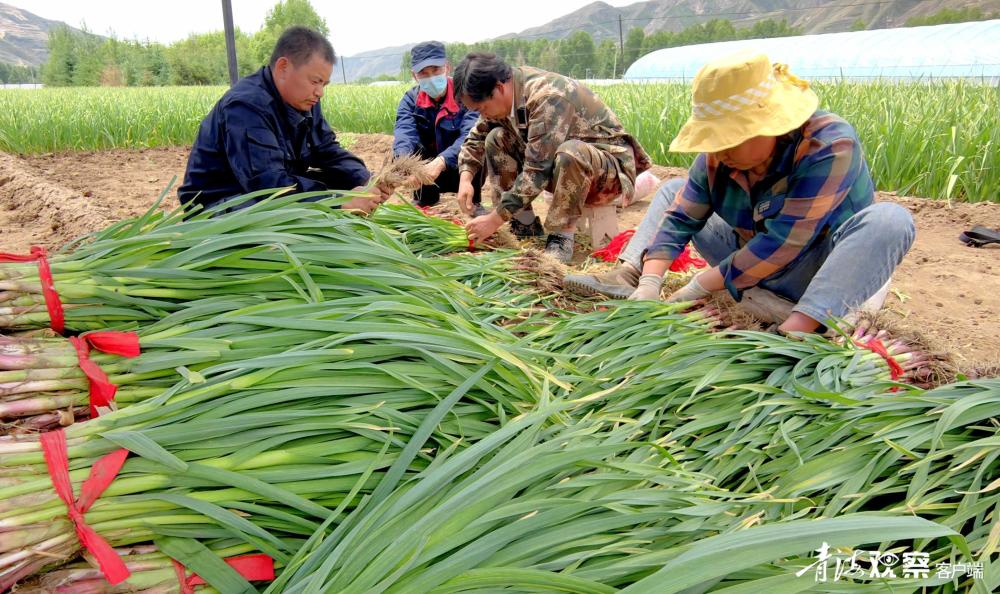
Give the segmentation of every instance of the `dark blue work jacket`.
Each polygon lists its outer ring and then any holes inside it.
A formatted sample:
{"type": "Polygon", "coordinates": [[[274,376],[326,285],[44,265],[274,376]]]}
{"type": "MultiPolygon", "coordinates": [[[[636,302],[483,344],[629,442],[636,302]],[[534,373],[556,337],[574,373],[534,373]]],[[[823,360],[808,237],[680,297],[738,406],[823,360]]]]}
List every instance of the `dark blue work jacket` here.
{"type": "Polygon", "coordinates": [[[333,189],[349,189],[366,184],[371,176],[363,161],[341,146],[323,116],[318,102],[309,112],[301,112],[284,103],[274,83],[268,66],[242,79],[220,99],[202,123],[189,157],[183,185],[177,191],[182,204],[194,201],[209,208],[227,198],[258,190],[292,186],[302,191],[333,189]]]}

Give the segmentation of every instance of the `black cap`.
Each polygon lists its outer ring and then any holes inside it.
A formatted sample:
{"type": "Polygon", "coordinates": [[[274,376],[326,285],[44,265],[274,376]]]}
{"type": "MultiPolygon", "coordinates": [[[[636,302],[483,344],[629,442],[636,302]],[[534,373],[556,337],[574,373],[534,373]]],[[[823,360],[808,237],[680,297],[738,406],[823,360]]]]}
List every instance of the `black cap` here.
{"type": "Polygon", "coordinates": [[[446,54],[444,45],[440,42],[436,41],[429,41],[420,43],[414,46],[411,51],[411,69],[414,74],[428,66],[443,66],[446,62],[446,54]]]}

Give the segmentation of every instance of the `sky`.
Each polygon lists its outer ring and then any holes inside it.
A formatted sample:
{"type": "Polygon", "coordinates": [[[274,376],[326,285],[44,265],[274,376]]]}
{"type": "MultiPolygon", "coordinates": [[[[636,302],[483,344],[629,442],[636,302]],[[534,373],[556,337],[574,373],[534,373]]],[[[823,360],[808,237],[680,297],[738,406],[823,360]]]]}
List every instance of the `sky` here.
{"type": "MultiPolygon", "coordinates": [[[[430,39],[471,42],[487,39],[537,26],[591,3],[594,0],[513,0],[448,3],[453,9],[438,9],[439,3],[429,2],[372,0],[352,1],[312,0],[312,6],[325,18],[330,31],[330,38],[338,54],[348,56],[361,52],[430,39]]],[[[182,39],[190,34],[222,29],[222,0],[2,0],[6,3],[51,20],[59,20],[77,28],[84,24],[94,33],[106,35],[112,32],[120,38],[146,40],[168,43],[182,39]]],[[[265,16],[277,0],[232,0],[235,27],[253,33],[262,26],[265,16]]],[[[628,5],[639,0],[603,0],[614,6],[628,5]]]]}

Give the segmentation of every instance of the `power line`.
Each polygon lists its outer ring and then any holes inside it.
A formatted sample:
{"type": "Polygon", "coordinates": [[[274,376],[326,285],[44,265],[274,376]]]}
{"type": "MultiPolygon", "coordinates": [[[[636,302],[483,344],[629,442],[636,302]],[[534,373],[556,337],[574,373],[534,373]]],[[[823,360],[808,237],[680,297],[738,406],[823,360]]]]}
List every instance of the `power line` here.
{"type": "MultiPolygon", "coordinates": [[[[719,13],[696,15],[670,15],[657,17],[621,19],[625,22],[648,22],[660,20],[709,19],[727,16],[771,16],[787,12],[802,12],[822,9],[827,10],[832,9],[865,6],[875,6],[893,4],[895,0],[877,0],[872,2],[859,2],[831,5],[822,5],[807,7],[791,8],[767,12],[751,11],[719,13]]],[[[480,42],[473,42],[465,45],[475,45],[503,41],[527,40],[528,38],[543,37],[559,32],[583,30],[578,26],[556,29],[552,29],[542,33],[527,34],[511,37],[497,38],[480,42]]],[[[363,60],[396,57],[402,57],[406,52],[381,54],[366,56],[354,56],[342,59],[363,60]]],[[[611,25],[618,24],[619,19],[609,21],[601,21],[589,24],[590,26],[611,25]]],[[[912,2],[918,2],[921,0],[908,0],[912,2]]]]}
{"type": "MultiPolygon", "coordinates": [[[[822,5],[807,7],[792,8],[766,12],[752,11],[719,13],[696,15],[670,15],[659,17],[624,19],[625,21],[634,22],[661,20],[701,19],[728,16],[765,16],[787,12],[799,12],[823,9],[824,10],[863,6],[874,6],[894,3],[894,0],[878,0],[871,2],[858,2],[845,4],[827,5],[822,5]]],[[[545,36],[556,32],[580,30],[579,26],[548,30],[544,32],[517,36],[516,39],[545,36]]],[[[593,26],[617,24],[617,19],[612,21],[602,21],[590,24],[593,26]]],[[[908,0],[912,2],[918,2],[921,0],[908,0]]]]}
{"type": "MultiPolygon", "coordinates": [[[[717,13],[710,15],[714,17],[731,16],[765,16],[790,12],[800,12],[821,9],[832,9],[865,6],[874,6],[888,4],[894,4],[895,0],[880,0],[873,2],[860,2],[845,4],[830,5],[807,7],[789,8],[764,12],[739,12],[717,13]]],[[[661,20],[691,18],[703,18],[708,15],[681,15],[677,16],[669,16],[627,19],[624,20],[634,22],[661,20]]],[[[909,0],[912,2],[917,2],[921,0],[909,0]]]]}

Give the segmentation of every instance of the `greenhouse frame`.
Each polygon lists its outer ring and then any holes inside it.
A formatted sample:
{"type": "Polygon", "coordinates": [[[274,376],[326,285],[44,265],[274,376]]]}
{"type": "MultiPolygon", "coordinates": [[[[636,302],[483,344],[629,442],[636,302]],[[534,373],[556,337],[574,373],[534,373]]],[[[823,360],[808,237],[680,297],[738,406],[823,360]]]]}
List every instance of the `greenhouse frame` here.
{"type": "Polygon", "coordinates": [[[1000,19],[993,20],[921,27],[913,27],[763,39],[729,41],[661,49],[643,56],[630,66],[623,77],[627,82],[690,81],[701,67],[710,60],[746,49],[753,49],[765,52],[772,61],[787,63],[798,76],[813,80],[901,80],[979,79],[988,84],[1000,84],[1000,19]]]}

